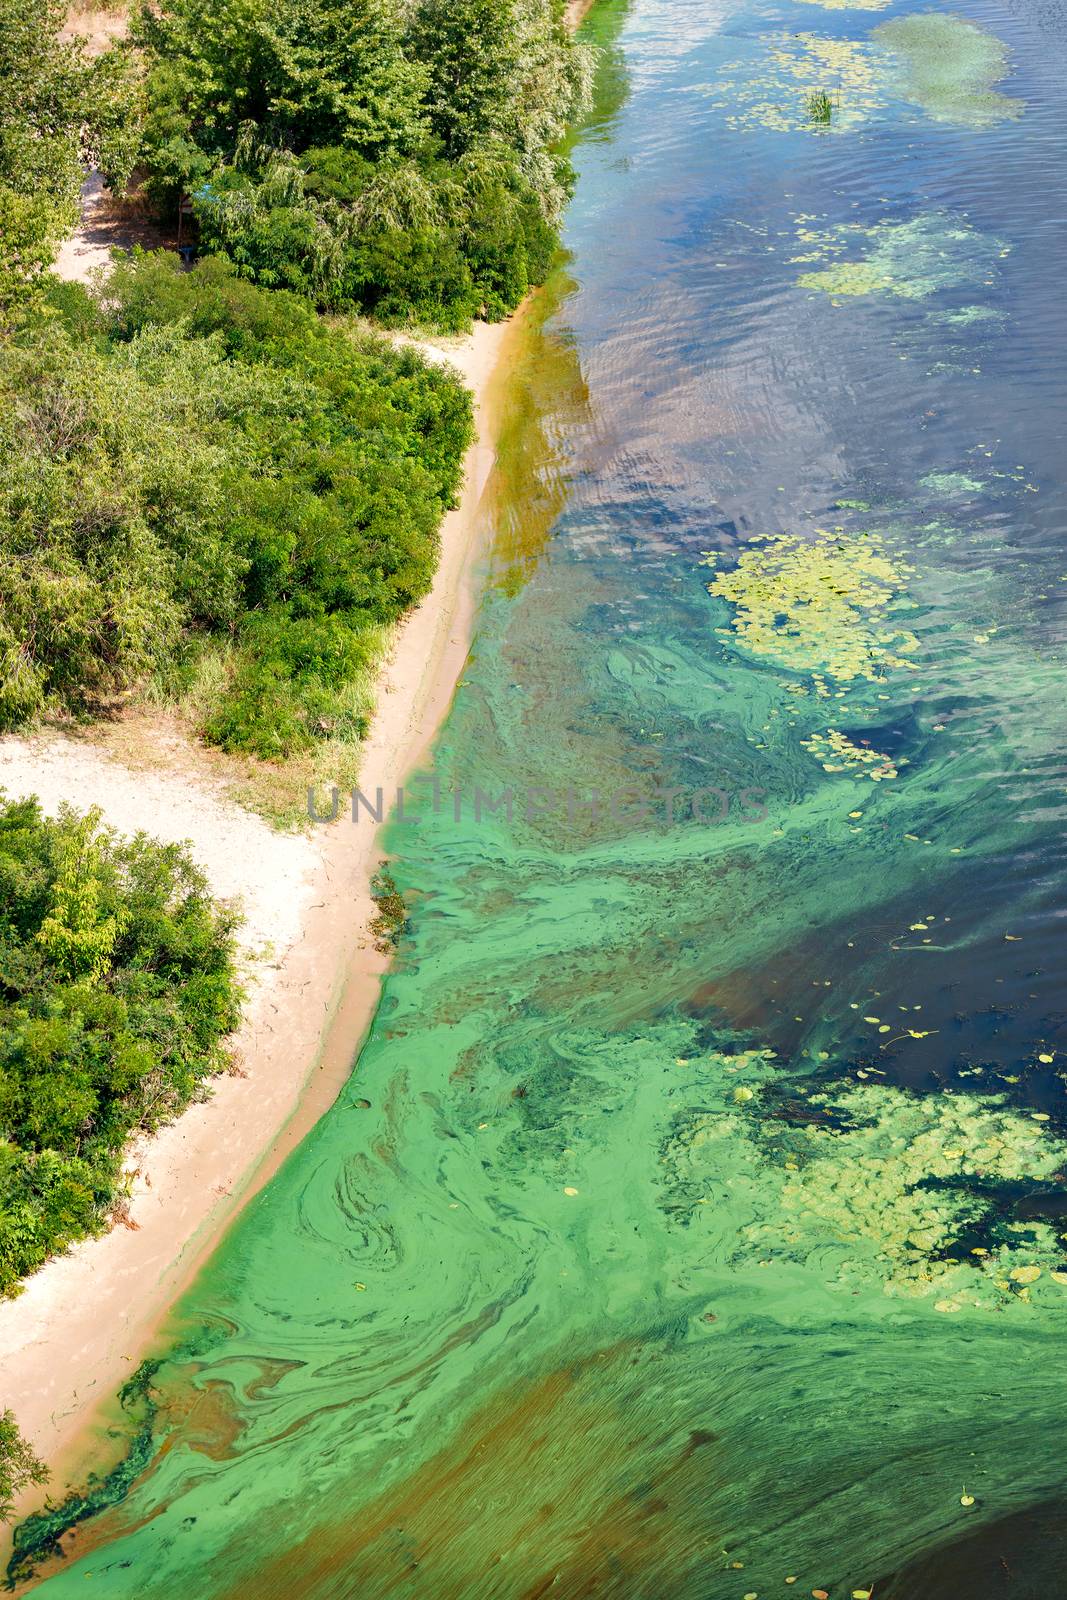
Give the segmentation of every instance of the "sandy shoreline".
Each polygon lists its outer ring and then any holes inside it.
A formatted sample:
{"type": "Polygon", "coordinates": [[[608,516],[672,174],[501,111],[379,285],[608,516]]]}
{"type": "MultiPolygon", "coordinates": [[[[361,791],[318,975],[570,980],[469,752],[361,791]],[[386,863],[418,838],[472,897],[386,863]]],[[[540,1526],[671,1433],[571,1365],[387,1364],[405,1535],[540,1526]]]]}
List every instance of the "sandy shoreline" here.
{"type": "MultiPolygon", "coordinates": [[[[251,991],[234,1049],[243,1074],[216,1079],[211,1098],[129,1153],[131,1228],[120,1226],[44,1265],[15,1301],[0,1301],[0,1406],[13,1409],[22,1431],[51,1470],[46,1495],[57,1499],[102,1460],[103,1436],[117,1389],[150,1350],[173,1306],[243,1204],[260,1189],[329,1106],[349,1076],[376,1008],[388,958],[376,950],[367,926],[376,909],[368,887],[382,856],[373,824],[342,821],[302,838],[279,835],[233,800],[211,775],[169,770],[166,730],[157,739],[163,769],[134,770],[105,750],[56,736],[38,740],[0,739],[0,786],[10,794],[37,793],[48,811],[65,799],[78,807],[100,804],[105,821],[128,833],[138,827],[167,839],[188,839],[217,894],[240,896],[246,919],[241,952],[251,991]]],[[[403,341],[456,368],[475,398],[476,438],[467,456],[462,503],[442,521],[440,561],[430,596],[403,622],[379,676],[377,711],[362,757],[361,785],[369,795],[380,785],[387,800],[424,755],[448,709],[469,648],[476,601],[472,572],[481,544],[483,496],[492,471],[510,342],[520,337],[529,301],[506,323],[476,326],[468,337],[403,341]]],[[[136,242],[94,173],[83,186],[81,223],[61,249],[54,268],[62,278],[85,282],[108,266],[113,245],[136,242]]],[[[122,5],[70,25],[94,53],[125,32],[126,14],[122,5]]],[[[575,30],[595,0],[569,0],[565,20],[575,30]]],[[[43,1502],[41,1489],[20,1496],[12,1523],[43,1502]]]]}
{"type": "MultiPolygon", "coordinates": [[[[243,822],[248,857],[257,856],[259,877],[239,882],[254,926],[246,954],[256,986],[236,1042],[245,1075],[219,1078],[209,1101],[192,1109],[135,1153],[127,1169],[137,1169],[130,1210],[136,1231],[121,1226],[49,1263],[30,1279],[18,1300],[0,1303],[0,1405],[13,1408],[23,1432],[52,1470],[47,1493],[58,1496],[100,1444],[91,1423],[146,1353],[161,1321],[236,1213],[331,1103],[351,1067],[373,1015],[387,958],[376,951],[366,927],[375,910],[368,886],[380,856],[374,826],[344,820],[305,839],[271,835],[265,824],[194,778],[171,778],[183,798],[167,813],[151,783],[168,784],[167,774],[132,773],[90,745],[53,738],[0,740],[0,783],[10,794],[41,791],[50,810],[64,797],[80,807],[99,802],[114,825],[189,838],[214,884],[243,822]],[[272,917],[284,926],[271,959],[255,961],[255,940],[268,932],[272,917]],[[205,859],[204,833],[215,839],[217,861],[205,859]],[[200,826],[196,810],[210,813],[210,826],[200,826]]],[[[431,594],[404,622],[379,679],[378,708],[362,759],[362,784],[368,794],[381,785],[387,797],[420,760],[447,710],[468,651],[475,601],[470,573],[479,549],[479,509],[494,461],[499,392],[507,372],[506,345],[516,335],[522,312],[508,324],[478,325],[469,337],[421,345],[429,358],[451,361],[475,395],[477,438],[468,455],[462,501],[442,522],[440,562],[431,594]]],[[[22,1499],[21,1511],[42,1501],[37,1490],[22,1499]]]]}

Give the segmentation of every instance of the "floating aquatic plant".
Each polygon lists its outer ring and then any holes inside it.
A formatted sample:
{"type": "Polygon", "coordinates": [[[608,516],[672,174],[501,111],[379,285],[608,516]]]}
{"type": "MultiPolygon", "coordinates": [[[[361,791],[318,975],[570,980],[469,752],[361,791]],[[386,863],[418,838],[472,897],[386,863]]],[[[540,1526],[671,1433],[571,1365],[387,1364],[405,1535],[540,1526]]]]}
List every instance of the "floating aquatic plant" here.
{"type": "Polygon", "coordinates": [[[846,1242],[871,1245],[888,1293],[951,1296],[955,1306],[989,1304],[1020,1292],[1062,1261],[1053,1230],[1041,1222],[1007,1227],[1016,1236],[988,1248],[946,1254],[963,1232],[994,1224],[993,1184],[1052,1178],[1067,1157],[1067,1146],[1000,1101],[968,1096],[915,1096],[893,1087],[864,1085],[835,1095],[812,1096],[812,1104],[829,1107],[851,1127],[805,1124],[793,1140],[797,1170],[787,1173],[781,1192],[782,1208],[798,1220],[785,1234],[786,1244],[801,1244],[823,1224],[846,1242]]]}
{"type": "Polygon", "coordinates": [[[796,234],[805,251],[791,258],[794,264],[828,263],[818,270],[805,272],[798,279],[799,285],[837,297],[888,293],[905,299],[923,299],[940,290],[992,283],[997,261],[1009,248],[1000,239],[983,235],[965,221],[943,211],[922,214],[906,222],[879,223],[870,228],[848,223],[820,231],[801,224],[796,234]],[[859,247],[865,252],[856,259],[840,259],[859,247]]]}
{"type": "MultiPolygon", "coordinates": [[[[708,1225],[733,1266],[789,1259],[833,1290],[923,1299],[939,1313],[1015,1307],[1038,1293],[1067,1308],[1062,1246],[1047,1222],[1006,1222],[998,1210],[997,1186],[1048,1184],[1067,1159],[1067,1143],[997,1097],[954,1095],[918,1096],[892,1085],[857,1085],[805,1097],[803,1122],[767,1121],[756,1094],[740,1101],[736,1088],[726,1091],[721,1109],[695,1111],[678,1123],[663,1152],[668,1210],[690,1221],[704,1204],[730,1213],[730,1226],[713,1211],[708,1225]],[[985,1236],[986,1245],[960,1243],[985,1236]]],[[[754,1081],[766,1080],[767,1069],[754,1074],[754,1081]]]]}
{"type": "Polygon", "coordinates": [[[900,95],[935,120],[981,129],[1021,115],[1026,102],[995,91],[993,87],[1008,71],[1008,51],[1003,42],[968,20],[937,12],[924,12],[887,21],[874,30],[874,44],[893,55],[900,95]]]}
{"type": "MultiPolygon", "coordinates": [[[[971,22],[942,13],[922,13],[883,22],[868,40],[833,39],[812,34],[774,35],[767,39],[764,63],[741,60],[726,64],[717,83],[698,88],[725,104],[727,125],[739,129],[761,127],[782,131],[830,127],[838,133],[863,125],[896,98],[917,106],[934,120],[982,128],[1021,114],[1025,103],[991,88],[1008,70],[1008,52],[1002,42],[971,22]],[[813,116],[810,102],[822,94],[831,99],[832,116],[813,116]]],[[[808,0],[830,9],[880,10],[889,0],[858,0],[852,8],[842,0],[808,0]]]]}
{"type": "Polygon", "coordinates": [[[808,33],[791,36],[777,36],[769,44],[765,70],[753,72],[751,62],[735,62],[724,67],[723,77],[703,91],[727,103],[726,121],[733,129],[764,127],[782,131],[829,127],[838,133],[863,124],[885,100],[879,88],[878,72],[885,74],[886,68],[869,45],[861,41],[829,39],[808,33]],[[812,102],[829,102],[831,115],[812,116],[812,102]]]}
{"type": "Polygon", "coordinates": [[[824,91],[820,90],[812,93],[808,96],[807,107],[810,120],[828,125],[832,120],[833,104],[829,95],[824,91]]]}
{"type": "Polygon", "coordinates": [[[753,654],[798,672],[823,673],[844,682],[859,678],[880,681],[889,668],[915,668],[910,655],[919,648],[914,634],[893,624],[887,614],[899,602],[911,569],[889,559],[877,534],[848,535],[819,529],[810,541],[791,534],[760,539],[743,552],[732,570],[718,575],[708,586],[709,592],[736,607],[730,630],[721,630],[753,654]]]}
{"type": "Polygon", "coordinates": [[[866,777],[875,782],[898,777],[898,766],[907,764],[903,758],[898,761],[867,746],[854,744],[841,730],[830,729],[824,734],[813,733],[808,739],[801,741],[802,746],[817,758],[827,773],[842,773],[851,772],[853,776],[866,777]]]}

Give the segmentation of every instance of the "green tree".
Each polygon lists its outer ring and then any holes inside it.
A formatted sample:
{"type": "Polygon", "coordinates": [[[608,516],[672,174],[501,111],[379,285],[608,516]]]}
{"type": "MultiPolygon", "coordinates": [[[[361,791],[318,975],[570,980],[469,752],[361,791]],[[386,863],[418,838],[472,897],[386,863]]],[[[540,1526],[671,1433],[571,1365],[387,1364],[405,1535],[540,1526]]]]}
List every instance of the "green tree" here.
{"type": "Polygon", "coordinates": [[[335,144],[378,158],[412,147],[422,136],[425,70],[406,56],[398,0],[163,0],[159,5],[145,6],[135,21],[134,36],[146,51],[149,67],[146,149],[157,187],[170,194],[203,183],[215,156],[263,165],[282,148],[299,153],[313,144],[335,144]]]}
{"type": "Polygon", "coordinates": [[[500,136],[509,118],[509,104],[521,79],[521,36],[517,27],[515,0],[421,0],[414,12],[411,29],[412,48],[428,72],[427,103],[431,124],[448,157],[456,157],[480,143],[489,143],[500,136]]]}
{"type": "Polygon", "coordinates": [[[546,273],[571,175],[559,142],[589,87],[590,53],[564,27],[562,0],[164,0],[143,11],[137,30],[148,63],[146,159],[154,192],[169,205],[180,190],[192,194],[203,250],[227,255],[244,277],[306,295],[323,310],[359,309],[389,323],[424,322],[457,331],[477,315],[504,316],[546,273]]]}
{"type": "Polygon", "coordinates": [[[75,222],[84,162],[102,165],[117,183],[126,180],[135,154],[137,85],[129,63],[121,52],[110,52],[94,61],[87,60],[79,46],[58,39],[66,9],[60,0],[0,0],[0,330],[33,299],[40,279],[63,236],[75,222]]]}
{"type": "Polygon", "coordinates": [[[300,151],[316,144],[339,144],[374,157],[392,155],[416,144],[421,133],[421,101],[427,78],[422,68],[404,55],[401,10],[395,0],[292,0],[286,5],[270,7],[266,33],[278,70],[271,96],[271,119],[290,148],[300,151]]]}
{"type": "Polygon", "coordinates": [[[12,1513],[14,1500],[24,1487],[42,1484],[46,1479],[48,1472],[29,1444],[20,1434],[14,1414],[8,1408],[0,1412],[0,1520],[7,1521],[12,1513]]]}
{"type": "Polygon", "coordinates": [[[80,133],[83,120],[84,76],[76,50],[57,40],[64,12],[59,0],[0,0],[0,326],[26,300],[35,280],[51,260],[58,241],[75,220],[81,176],[80,133]]]}

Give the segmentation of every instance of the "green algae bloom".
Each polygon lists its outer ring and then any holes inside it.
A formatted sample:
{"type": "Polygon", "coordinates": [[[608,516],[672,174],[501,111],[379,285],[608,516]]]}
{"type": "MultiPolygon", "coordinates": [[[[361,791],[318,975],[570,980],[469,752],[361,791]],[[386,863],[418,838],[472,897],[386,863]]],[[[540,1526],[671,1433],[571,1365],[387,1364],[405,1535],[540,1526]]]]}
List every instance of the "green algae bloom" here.
{"type": "Polygon", "coordinates": [[[908,656],[919,647],[913,634],[892,624],[886,613],[898,602],[911,569],[889,560],[877,535],[847,535],[818,530],[813,541],[790,535],[773,536],[755,543],[743,552],[732,571],[720,574],[708,586],[709,592],[736,607],[730,630],[721,630],[754,655],[801,673],[828,674],[842,683],[859,678],[880,682],[888,668],[915,668],[908,656]]]}
{"type": "Polygon", "coordinates": [[[924,299],[942,290],[993,283],[997,261],[1007,250],[1002,240],[981,234],[964,220],[942,211],[921,214],[907,222],[881,223],[869,228],[847,223],[824,231],[800,225],[796,235],[805,250],[791,259],[794,264],[826,262],[826,266],[799,275],[799,285],[837,298],[884,294],[915,300],[924,299]],[[859,246],[866,252],[857,259],[834,259],[859,246]]]}
{"type": "MultiPolygon", "coordinates": [[[[961,1095],[917,1096],[894,1086],[856,1085],[805,1097],[806,1121],[798,1125],[759,1122],[756,1096],[740,1102],[736,1090],[725,1094],[723,1108],[694,1112],[677,1127],[664,1152],[668,1208],[681,1213],[687,1197],[699,1195],[694,1204],[729,1207],[730,1227],[720,1218],[720,1236],[735,1268],[776,1260],[818,1277],[830,1292],[910,1299],[942,1314],[970,1310],[1014,1311],[1031,1300],[1032,1286],[1055,1307],[1063,1295],[1054,1273],[1062,1266],[1062,1247],[1046,1222],[1007,1223],[997,1214],[996,1185],[1037,1184],[1053,1180],[1067,1156],[1067,1145],[998,1098],[961,1095]],[[961,1246],[962,1236],[987,1238],[985,1246],[961,1246]]],[[[756,1062],[753,1080],[772,1076],[756,1062]]]]}
{"type": "Polygon", "coordinates": [[[873,36],[876,45],[891,53],[897,62],[899,94],[935,121],[982,129],[1021,115],[1026,103],[992,89],[1008,70],[1008,50],[1000,40],[974,24],[956,16],[929,12],[892,19],[878,27],[873,36]]]}
{"type": "Polygon", "coordinates": [[[950,498],[965,495],[980,494],[985,486],[979,481],[963,473],[932,472],[924,476],[919,482],[936,495],[950,498]]]}

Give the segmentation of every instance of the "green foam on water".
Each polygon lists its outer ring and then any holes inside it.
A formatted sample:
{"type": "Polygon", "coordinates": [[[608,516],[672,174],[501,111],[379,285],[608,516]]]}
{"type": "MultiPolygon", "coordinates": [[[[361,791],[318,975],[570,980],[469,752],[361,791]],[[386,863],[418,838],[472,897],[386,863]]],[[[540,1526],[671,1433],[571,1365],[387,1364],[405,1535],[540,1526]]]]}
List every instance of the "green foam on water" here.
{"type": "Polygon", "coordinates": [[[982,482],[964,473],[932,472],[924,476],[920,481],[923,487],[927,488],[936,495],[950,498],[965,495],[981,494],[984,486],[982,482]]]}
{"type": "Polygon", "coordinates": [[[993,88],[1008,72],[1008,51],[1000,40],[964,18],[937,12],[926,12],[888,20],[874,30],[874,44],[891,53],[898,66],[900,95],[935,120],[981,130],[1021,115],[1026,104],[993,88]]]}
{"type": "Polygon", "coordinates": [[[942,211],[921,214],[906,222],[884,222],[868,228],[853,223],[821,230],[802,224],[796,234],[803,251],[791,258],[794,264],[828,262],[823,267],[800,274],[798,284],[836,298],[885,294],[918,301],[944,290],[989,285],[995,281],[998,261],[1008,250],[1000,239],[983,234],[964,220],[942,211]],[[859,259],[840,259],[847,251],[863,250],[859,259]]]}

